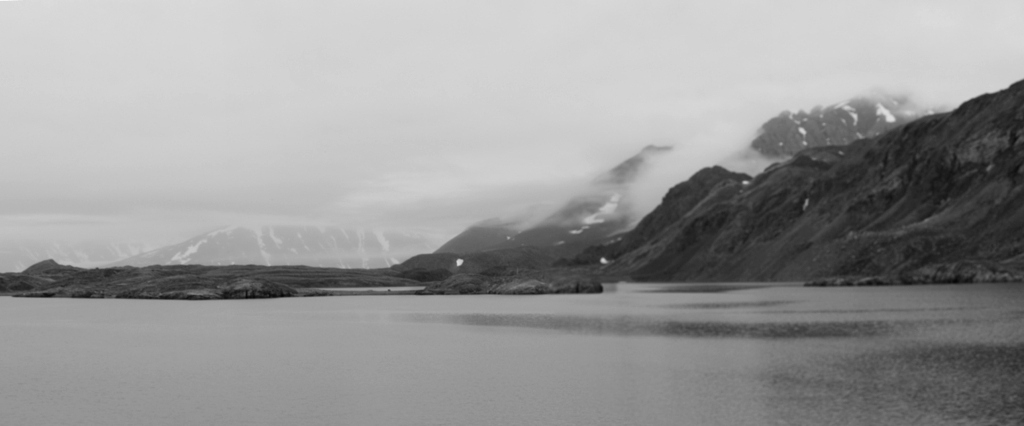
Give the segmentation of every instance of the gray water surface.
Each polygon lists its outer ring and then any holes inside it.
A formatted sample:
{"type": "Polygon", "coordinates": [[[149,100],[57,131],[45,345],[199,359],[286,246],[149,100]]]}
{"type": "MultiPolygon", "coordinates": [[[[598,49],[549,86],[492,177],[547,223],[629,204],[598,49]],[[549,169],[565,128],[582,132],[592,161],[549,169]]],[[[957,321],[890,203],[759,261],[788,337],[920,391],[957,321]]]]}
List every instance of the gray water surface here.
{"type": "Polygon", "coordinates": [[[133,300],[28,299],[0,297],[0,422],[6,425],[281,425],[379,424],[384,425],[772,425],[881,425],[1024,424],[1024,285],[927,286],[872,288],[806,288],[789,286],[617,284],[598,295],[338,297],[194,302],[133,300]]]}

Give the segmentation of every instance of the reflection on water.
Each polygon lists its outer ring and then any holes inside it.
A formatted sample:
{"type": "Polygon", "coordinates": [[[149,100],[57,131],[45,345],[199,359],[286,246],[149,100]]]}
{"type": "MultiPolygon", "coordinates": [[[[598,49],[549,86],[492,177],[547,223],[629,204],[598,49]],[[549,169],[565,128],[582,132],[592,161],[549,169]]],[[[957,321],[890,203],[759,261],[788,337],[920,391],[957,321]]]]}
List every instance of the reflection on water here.
{"type": "Polygon", "coordinates": [[[883,425],[1024,424],[1024,285],[997,285],[822,289],[746,284],[608,285],[604,294],[533,296],[444,296],[340,297],[183,303],[163,301],[0,298],[0,411],[4,424],[225,425],[275,424],[616,425],[883,425]]]}
{"type": "MultiPolygon", "coordinates": [[[[637,291],[651,293],[717,293],[735,291],[756,288],[763,288],[767,285],[755,283],[714,283],[712,284],[669,284],[646,286],[642,289],[633,289],[637,291]]],[[[636,284],[625,284],[634,286],[636,284]]]]}
{"type": "Polygon", "coordinates": [[[698,303],[693,303],[666,305],[662,307],[680,309],[728,309],[739,308],[762,307],[771,307],[794,303],[794,301],[778,300],[771,300],[767,301],[739,302],[698,303]]]}
{"type": "Polygon", "coordinates": [[[679,321],[654,317],[640,317],[622,316],[618,317],[534,314],[476,314],[410,314],[405,316],[408,320],[423,322],[448,322],[467,325],[520,327],[559,330],[568,332],[628,335],[648,335],[690,337],[749,338],[790,338],[861,337],[886,335],[896,330],[919,325],[920,322],[871,321],[801,322],[775,322],[753,323],[679,321]]]}
{"type": "Polygon", "coordinates": [[[793,409],[799,409],[802,424],[981,424],[1001,425],[1021,424],[1024,419],[1024,344],[944,344],[901,345],[889,350],[866,351],[839,358],[835,361],[767,371],[762,378],[774,392],[769,395],[781,412],[774,414],[780,417],[791,417],[793,409]],[[865,407],[858,411],[850,407],[865,407]]]}
{"type": "Polygon", "coordinates": [[[425,288],[425,286],[392,286],[390,287],[334,287],[316,288],[319,290],[341,292],[385,292],[400,291],[407,292],[421,290],[425,288]]]}

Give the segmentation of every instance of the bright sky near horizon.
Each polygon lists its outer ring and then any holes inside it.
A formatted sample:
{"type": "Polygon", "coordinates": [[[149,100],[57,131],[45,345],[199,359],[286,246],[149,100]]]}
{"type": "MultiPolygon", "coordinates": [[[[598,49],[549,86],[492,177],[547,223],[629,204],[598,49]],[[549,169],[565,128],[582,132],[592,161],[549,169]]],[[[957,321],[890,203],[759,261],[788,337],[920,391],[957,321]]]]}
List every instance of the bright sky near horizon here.
{"type": "Polygon", "coordinates": [[[873,90],[910,93],[922,104],[954,106],[979,94],[999,90],[1024,77],[1024,1],[958,1],[522,1],[62,1],[28,0],[0,3],[0,135],[4,164],[0,169],[0,239],[103,239],[173,243],[220,225],[238,223],[320,223],[428,231],[452,235],[471,223],[534,204],[556,202],[576,187],[653,143],[676,146],[667,168],[646,183],[652,204],[673,184],[745,147],[760,124],[783,110],[836,102],[873,90]]]}

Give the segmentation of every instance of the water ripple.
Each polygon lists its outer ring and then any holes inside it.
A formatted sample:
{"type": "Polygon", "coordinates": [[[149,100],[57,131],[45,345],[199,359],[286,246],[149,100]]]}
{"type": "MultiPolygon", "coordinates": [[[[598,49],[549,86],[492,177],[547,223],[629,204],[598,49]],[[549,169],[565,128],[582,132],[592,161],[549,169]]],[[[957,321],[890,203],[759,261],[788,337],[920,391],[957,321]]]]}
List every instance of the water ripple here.
{"type": "Polygon", "coordinates": [[[495,314],[474,313],[470,314],[405,314],[405,320],[420,322],[438,322],[477,326],[515,327],[554,330],[575,333],[630,335],[646,335],[703,338],[745,338],[778,339],[860,337],[878,336],[892,334],[904,328],[917,326],[929,321],[835,321],[813,322],[772,322],[756,323],[701,321],[684,321],[652,317],[624,316],[591,316],[536,314],[495,314]]]}
{"type": "Polygon", "coordinates": [[[794,303],[797,301],[770,300],[770,301],[738,302],[697,303],[676,304],[657,306],[663,308],[686,309],[730,309],[737,308],[760,307],[771,307],[794,303]]]}
{"type": "MultiPolygon", "coordinates": [[[[952,424],[997,425],[1024,424],[1024,344],[1002,343],[969,344],[965,343],[929,343],[899,346],[889,350],[873,351],[837,358],[825,363],[807,363],[773,371],[763,378],[770,389],[770,399],[777,402],[789,402],[788,410],[798,409],[807,424],[829,424],[840,418],[844,424],[952,424]],[[860,417],[851,420],[850,412],[860,417]]],[[[791,413],[780,413],[780,417],[789,417],[791,413]]]]}

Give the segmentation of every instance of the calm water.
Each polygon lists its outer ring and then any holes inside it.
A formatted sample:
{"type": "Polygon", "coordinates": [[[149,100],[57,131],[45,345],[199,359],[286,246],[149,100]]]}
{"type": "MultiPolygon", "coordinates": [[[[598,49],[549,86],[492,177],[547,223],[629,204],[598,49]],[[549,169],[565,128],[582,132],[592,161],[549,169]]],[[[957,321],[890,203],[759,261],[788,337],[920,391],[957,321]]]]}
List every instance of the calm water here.
{"type": "Polygon", "coordinates": [[[1001,285],[853,288],[619,285],[600,295],[528,296],[435,296],[343,297],[207,302],[123,300],[27,299],[0,297],[0,423],[7,425],[325,425],[348,424],[413,425],[764,425],[786,424],[893,425],[1024,424],[1024,285],[1001,285]]]}

